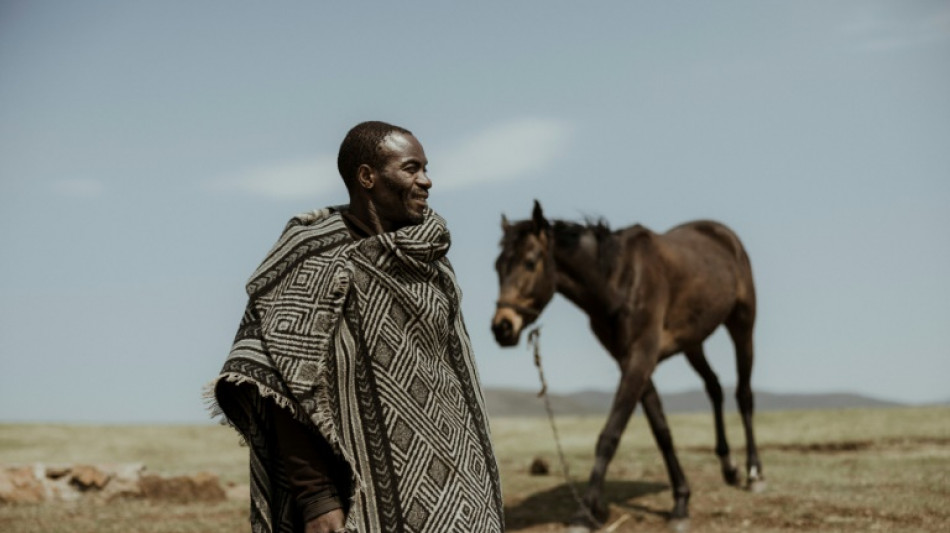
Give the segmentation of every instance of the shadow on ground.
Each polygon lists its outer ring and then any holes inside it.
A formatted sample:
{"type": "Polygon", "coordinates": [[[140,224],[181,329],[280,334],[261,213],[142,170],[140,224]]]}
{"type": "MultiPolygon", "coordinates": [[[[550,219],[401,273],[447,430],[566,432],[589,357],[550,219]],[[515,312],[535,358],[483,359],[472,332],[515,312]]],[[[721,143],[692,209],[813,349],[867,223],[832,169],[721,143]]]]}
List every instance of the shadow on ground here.
{"type": "MultiPolygon", "coordinates": [[[[538,525],[553,522],[567,523],[573,518],[579,507],[567,483],[545,491],[533,494],[517,504],[505,506],[505,515],[506,527],[513,530],[527,528],[538,525]]],[[[669,486],[663,483],[636,481],[607,481],[605,485],[604,492],[607,504],[620,504],[625,507],[660,516],[668,516],[668,511],[660,511],[638,505],[630,500],[654,493],[669,490],[669,486]]],[[[579,483],[574,486],[581,496],[587,485],[579,483]]]]}

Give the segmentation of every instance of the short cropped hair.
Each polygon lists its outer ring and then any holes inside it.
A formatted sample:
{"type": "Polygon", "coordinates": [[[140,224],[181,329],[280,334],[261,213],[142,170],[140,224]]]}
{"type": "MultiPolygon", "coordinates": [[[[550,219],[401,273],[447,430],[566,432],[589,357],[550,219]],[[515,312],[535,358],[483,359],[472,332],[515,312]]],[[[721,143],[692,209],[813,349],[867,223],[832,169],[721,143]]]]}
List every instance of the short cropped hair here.
{"type": "Polygon", "coordinates": [[[380,152],[380,145],[386,137],[393,133],[413,134],[407,129],[380,121],[367,121],[356,125],[349,131],[340,146],[337,163],[339,172],[348,188],[355,184],[357,172],[360,165],[366,164],[375,169],[380,167],[384,162],[380,152]]]}

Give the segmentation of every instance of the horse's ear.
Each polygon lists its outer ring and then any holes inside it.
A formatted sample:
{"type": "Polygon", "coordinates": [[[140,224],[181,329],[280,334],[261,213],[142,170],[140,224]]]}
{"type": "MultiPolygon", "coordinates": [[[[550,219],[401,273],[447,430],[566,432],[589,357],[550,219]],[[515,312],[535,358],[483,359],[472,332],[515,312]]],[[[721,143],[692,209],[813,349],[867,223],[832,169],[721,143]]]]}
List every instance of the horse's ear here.
{"type": "Polygon", "coordinates": [[[501,216],[501,226],[504,231],[508,231],[509,227],[510,229],[510,224],[507,218],[503,213],[501,216]]]}
{"type": "Polygon", "coordinates": [[[542,208],[539,202],[535,198],[532,216],[535,232],[540,234],[543,231],[548,229],[551,226],[544,216],[542,208]]]}

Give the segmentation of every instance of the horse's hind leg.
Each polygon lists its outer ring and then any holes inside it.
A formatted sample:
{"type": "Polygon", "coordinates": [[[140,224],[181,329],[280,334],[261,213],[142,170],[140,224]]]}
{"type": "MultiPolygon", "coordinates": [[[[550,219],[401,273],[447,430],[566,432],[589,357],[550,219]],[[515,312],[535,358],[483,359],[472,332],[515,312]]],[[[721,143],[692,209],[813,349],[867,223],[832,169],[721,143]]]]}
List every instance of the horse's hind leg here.
{"type": "Polygon", "coordinates": [[[701,376],[704,381],[706,391],[713,408],[716,437],[716,453],[719,459],[724,480],[730,485],[738,485],[740,480],[738,470],[732,460],[726,435],[723,414],[723,392],[717,376],[708,363],[701,345],[689,349],[684,352],[693,369],[701,376]]]}
{"type": "Polygon", "coordinates": [[[765,481],[762,468],[757,449],[753,426],[754,400],[751,384],[751,376],[754,358],[753,341],[753,333],[754,314],[747,309],[737,305],[736,309],[726,322],[726,326],[735,346],[738,375],[736,397],[746,436],[747,470],[747,489],[757,492],[765,489],[765,481]]]}
{"type": "Polygon", "coordinates": [[[690,496],[690,490],[685,476],[677,458],[672,438],[659,396],[651,379],[641,398],[641,403],[658,447],[662,454],[668,473],[673,490],[674,505],[670,518],[675,520],[688,518],[688,503],[690,496]]]}

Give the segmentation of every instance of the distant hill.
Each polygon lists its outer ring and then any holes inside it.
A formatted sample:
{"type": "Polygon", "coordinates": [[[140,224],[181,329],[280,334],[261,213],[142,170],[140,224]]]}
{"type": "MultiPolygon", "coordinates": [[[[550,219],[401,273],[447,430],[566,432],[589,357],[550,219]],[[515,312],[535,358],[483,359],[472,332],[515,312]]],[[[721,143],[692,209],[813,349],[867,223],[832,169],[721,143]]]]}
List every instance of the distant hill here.
{"type": "MultiPolygon", "coordinates": [[[[843,393],[809,394],[784,394],[756,391],[755,396],[756,411],[806,410],[825,409],[899,407],[905,404],[881,400],[862,395],[843,393]]],[[[488,410],[491,416],[545,416],[543,400],[537,396],[537,391],[518,389],[489,387],[484,390],[488,410]]],[[[606,415],[612,402],[613,392],[586,390],[567,394],[551,394],[552,407],[557,415],[606,415]]],[[[670,413],[697,412],[710,412],[710,404],[703,390],[693,390],[679,393],[660,393],[665,412],[670,413]]],[[[724,388],[724,410],[737,411],[733,388],[724,388]]]]}

